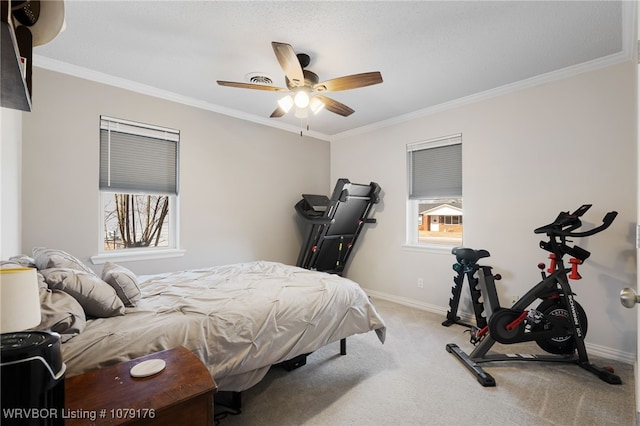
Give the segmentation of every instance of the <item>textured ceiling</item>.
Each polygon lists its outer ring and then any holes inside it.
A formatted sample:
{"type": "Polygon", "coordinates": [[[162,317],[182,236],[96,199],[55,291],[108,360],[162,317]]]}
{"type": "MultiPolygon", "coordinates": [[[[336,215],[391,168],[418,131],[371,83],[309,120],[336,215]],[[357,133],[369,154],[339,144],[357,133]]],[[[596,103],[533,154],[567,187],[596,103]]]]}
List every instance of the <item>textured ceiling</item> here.
{"type": "Polygon", "coordinates": [[[66,30],[52,42],[34,49],[34,65],[98,79],[108,76],[151,87],[212,110],[293,130],[300,129],[301,123],[291,113],[279,119],[268,119],[282,93],[223,87],[216,85],[217,79],[244,82],[247,74],[257,73],[271,77],[274,85],[285,87],[284,76],[271,48],[271,41],[284,42],[311,56],[310,69],[319,75],[321,81],[356,73],[380,70],[384,80],[383,84],[327,94],[354,109],[355,113],[346,118],[324,111],[309,118],[310,133],[329,138],[377,123],[401,118],[455,100],[582,64],[630,60],[631,24],[635,6],[633,2],[603,1],[501,1],[497,2],[421,1],[364,2],[266,1],[82,1],[66,0],[66,30]]]}

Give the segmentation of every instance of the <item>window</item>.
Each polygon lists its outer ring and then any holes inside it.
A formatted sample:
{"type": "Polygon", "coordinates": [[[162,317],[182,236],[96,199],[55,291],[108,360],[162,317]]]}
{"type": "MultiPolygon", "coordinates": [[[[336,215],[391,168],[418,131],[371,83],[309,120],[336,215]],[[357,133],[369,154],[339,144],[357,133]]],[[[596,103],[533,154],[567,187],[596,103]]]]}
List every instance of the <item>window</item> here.
{"type": "Polygon", "coordinates": [[[407,145],[407,179],[408,189],[407,212],[407,244],[414,245],[442,245],[453,246],[462,244],[463,222],[462,197],[462,141],[461,134],[447,137],[415,143],[407,145]]]}
{"type": "Polygon", "coordinates": [[[99,185],[102,210],[101,224],[100,253],[110,253],[135,249],[176,249],[178,245],[177,224],[179,132],[180,131],[101,116],[100,125],[100,162],[99,185]]]}

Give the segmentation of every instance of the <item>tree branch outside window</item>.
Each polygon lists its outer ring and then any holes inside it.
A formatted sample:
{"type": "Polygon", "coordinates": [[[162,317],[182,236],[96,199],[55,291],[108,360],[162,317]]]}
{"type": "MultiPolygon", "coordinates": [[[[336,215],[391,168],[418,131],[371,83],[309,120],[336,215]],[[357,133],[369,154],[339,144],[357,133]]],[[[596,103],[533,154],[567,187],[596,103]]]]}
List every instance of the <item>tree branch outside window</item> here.
{"type": "Polygon", "coordinates": [[[132,248],[166,246],[168,238],[167,231],[165,226],[169,210],[169,195],[147,195],[116,193],[112,202],[105,206],[105,249],[109,250],[125,248],[132,248]]]}

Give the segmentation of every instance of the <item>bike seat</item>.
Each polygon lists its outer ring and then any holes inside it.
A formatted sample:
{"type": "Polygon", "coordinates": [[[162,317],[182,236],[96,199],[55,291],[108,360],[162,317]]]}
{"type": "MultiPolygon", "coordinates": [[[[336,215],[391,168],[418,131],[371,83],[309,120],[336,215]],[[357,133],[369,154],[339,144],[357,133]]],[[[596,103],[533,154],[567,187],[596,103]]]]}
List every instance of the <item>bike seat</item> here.
{"type": "Polygon", "coordinates": [[[465,264],[475,264],[478,260],[482,258],[489,257],[490,253],[486,250],[482,249],[477,250],[469,248],[461,247],[454,247],[451,252],[451,253],[455,255],[458,263],[465,264]]]}

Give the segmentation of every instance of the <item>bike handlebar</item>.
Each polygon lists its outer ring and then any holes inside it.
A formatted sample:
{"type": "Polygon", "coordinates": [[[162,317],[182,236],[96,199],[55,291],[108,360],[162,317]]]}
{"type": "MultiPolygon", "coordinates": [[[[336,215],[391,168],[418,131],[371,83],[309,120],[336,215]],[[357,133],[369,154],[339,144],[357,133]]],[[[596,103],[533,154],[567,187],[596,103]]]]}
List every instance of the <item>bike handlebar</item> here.
{"type": "Polygon", "coordinates": [[[612,211],[607,213],[603,219],[603,224],[599,226],[588,231],[581,232],[575,233],[568,233],[567,236],[578,237],[584,237],[596,234],[608,228],[612,223],[616,217],[618,213],[616,211],[612,211]]]}
{"type": "Polygon", "coordinates": [[[596,234],[608,228],[614,220],[618,213],[615,211],[608,212],[603,219],[603,223],[599,226],[587,231],[579,232],[570,232],[578,228],[582,225],[580,218],[591,206],[590,204],[585,204],[578,209],[573,213],[565,212],[561,212],[553,223],[538,228],[534,230],[534,233],[539,234],[544,233],[551,237],[555,236],[564,237],[584,237],[596,234]]]}

